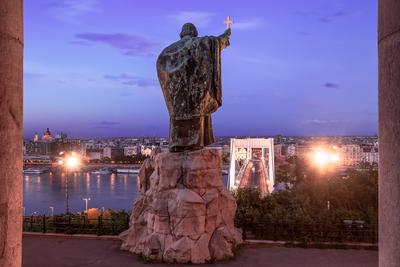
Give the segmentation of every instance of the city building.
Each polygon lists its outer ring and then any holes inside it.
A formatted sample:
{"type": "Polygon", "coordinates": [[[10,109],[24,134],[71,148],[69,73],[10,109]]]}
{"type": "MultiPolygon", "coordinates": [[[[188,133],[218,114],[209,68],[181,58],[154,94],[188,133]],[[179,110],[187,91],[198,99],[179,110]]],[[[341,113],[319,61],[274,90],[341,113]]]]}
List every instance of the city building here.
{"type": "Polygon", "coordinates": [[[306,142],[308,143],[297,143],[295,146],[295,155],[300,158],[305,158],[309,156],[312,151],[312,150],[314,143],[306,142]]]}
{"type": "Polygon", "coordinates": [[[53,144],[52,142],[42,141],[32,141],[30,140],[25,142],[25,154],[28,155],[47,155],[49,156],[53,154],[53,144]]]}
{"type": "Polygon", "coordinates": [[[42,137],[42,141],[52,141],[53,139],[53,137],[48,127],[47,130],[43,133],[42,137]]]}
{"type": "Polygon", "coordinates": [[[112,148],[110,147],[107,147],[103,148],[102,158],[107,158],[111,159],[112,157],[112,148]]]}
{"type": "Polygon", "coordinates": [[[124,155],[127,156],[133,156],[139,154],[139,147],[137,146],[127,146],[123,148],[124,150],[124,155]]]}
{"type": "Polygon", "coordinates": [[[377,164],[379,159],[378,148],[373,146],[366,146],[362,148],[362,161],[368,163],[372,165],[377,164]]]}
{"type": "Polygon", "coordinates": [[[341,164],[344,166],[351,167],[355,167],[359,165],[363,158],[361,146],[357,144],[344,144],[340,146],[340,154],[341,164]]]}
{"type": "Polygon", "coordinates": [[[283,145],[279,143],[280,144],[274,144],[274,153],[275,157],[279,157],[282,156],[282,149],[283,145]]]}
{"type": "Polygon", "coordinates": [[[155,148],[155,146],[147,147],[143,145],[141,147],[141,154],[145,156],[151,156],[151,153],[154,148],[155,148]]]}
{"type": "Polygon", "coordinates": [[[296,156],[296,145],[294,144],[289,144],[287,147],[287,157],[292,157],[296,156]]]}
{"type": "Polygon", "coordinates": [[[87,148],[86,151],[86,158],[90,160],[101,160],[103,157],[103,149],[91,148],[87,148]]]}

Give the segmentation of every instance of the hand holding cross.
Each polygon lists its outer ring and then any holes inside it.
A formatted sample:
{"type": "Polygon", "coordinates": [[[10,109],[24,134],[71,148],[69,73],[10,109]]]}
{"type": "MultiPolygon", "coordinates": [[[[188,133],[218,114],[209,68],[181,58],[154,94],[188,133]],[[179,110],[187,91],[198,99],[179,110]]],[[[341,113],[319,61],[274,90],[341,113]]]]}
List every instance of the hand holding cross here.
{"type": "Polygon", "coordinates": [[[232,24],[233,24],[233,21],[229,15],[224,21],[224,25],[225,24],[227,29],[230,29],[232,24]]]}

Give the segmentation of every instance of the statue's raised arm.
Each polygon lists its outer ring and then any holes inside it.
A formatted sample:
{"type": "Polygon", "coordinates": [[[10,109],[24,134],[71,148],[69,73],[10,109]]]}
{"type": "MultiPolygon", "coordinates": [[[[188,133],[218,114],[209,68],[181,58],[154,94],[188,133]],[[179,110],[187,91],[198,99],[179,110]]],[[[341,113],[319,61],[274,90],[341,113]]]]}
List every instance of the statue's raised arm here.
{"type": "Polygon", "coordinates": [[[157,61],[157,70],[158,76],[170,117],[169,142],[169,148],[171,152],[200,149],[214,142],[211,118],[211,113],[215,112],[222,104],[221,71],[221,51],[229,45],[230,29],[226,30],[225,33],[219,36],[210,36],[198,37],[198,33],[196,27],[191,23],[187,23],[183,25],[180,35],[181,39],[167,47],[160,54],[157,61]]]}
{"type": "Polygon", "coordinates": [[[231,30],[229,27],[224,33],[219,36],[218,37],[220,41],[221,50],[222,49],[224,49],[230,45],[230,42],[231,30]]]}

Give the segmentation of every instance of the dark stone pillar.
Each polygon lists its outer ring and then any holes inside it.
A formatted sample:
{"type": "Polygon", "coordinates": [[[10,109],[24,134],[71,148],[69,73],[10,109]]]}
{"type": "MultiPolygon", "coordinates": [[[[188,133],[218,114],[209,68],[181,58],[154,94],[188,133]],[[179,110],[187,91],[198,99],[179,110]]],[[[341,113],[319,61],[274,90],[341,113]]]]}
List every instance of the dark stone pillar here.
{"type": "Polygon", "coordinates": [[[396,267],[400,266],[400,0],[379,0],[379,107],[379,217],[379,266],[384,267],[396,267]]]}
{"type": "Polygon", "coordinates": [[[21,253],[22,225],[21,213],[22,199],[22,118],[22,97],[23,93],[22,89],[23,73],[23,0],[1,0],[0,3],[0,266],[5,266],[12,267],[21,266],[21,253]]]}

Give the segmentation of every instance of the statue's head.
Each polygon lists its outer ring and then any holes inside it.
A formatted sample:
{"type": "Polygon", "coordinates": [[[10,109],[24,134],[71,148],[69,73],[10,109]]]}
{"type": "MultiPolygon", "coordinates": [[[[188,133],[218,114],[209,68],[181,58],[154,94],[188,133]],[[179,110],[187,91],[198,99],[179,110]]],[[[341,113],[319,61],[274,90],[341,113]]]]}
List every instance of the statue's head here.
{"type": "Polygon", "coordinates": [[[180,37],[183,38],[184,36],[197,37],[198,35],[197,29],[196,28],[194,24],[190,23],[185,23],[182,27],[181,34],[180,32],[180,37]]]}

